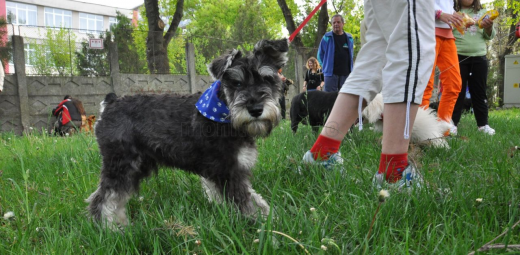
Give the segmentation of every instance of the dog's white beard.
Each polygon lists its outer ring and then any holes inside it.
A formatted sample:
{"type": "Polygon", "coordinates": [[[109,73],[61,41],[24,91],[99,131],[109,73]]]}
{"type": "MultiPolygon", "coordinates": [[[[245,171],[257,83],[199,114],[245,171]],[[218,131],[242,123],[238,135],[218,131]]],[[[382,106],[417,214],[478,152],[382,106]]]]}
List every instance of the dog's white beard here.
{"type": "Polygon", "coordinates": [[[280,110],[277,105],[274,101],[265,101],[263,111],[260,116],[256,118],[252,117],[246,108],[242,107],[232,107],[230,111],[231,117],[231,123],[235,129],[242,130],[246,132],[252,136],[257,136],[264,137],[268,135],[271,131],[279,122],[281,118],[281,114],[280,110]]]}

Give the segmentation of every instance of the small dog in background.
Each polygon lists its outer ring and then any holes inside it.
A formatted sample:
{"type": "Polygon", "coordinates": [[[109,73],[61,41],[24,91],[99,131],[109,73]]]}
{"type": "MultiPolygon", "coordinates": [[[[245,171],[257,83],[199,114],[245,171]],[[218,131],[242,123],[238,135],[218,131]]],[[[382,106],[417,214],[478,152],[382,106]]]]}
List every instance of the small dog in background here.
{"type": "Polygon", "coordinates": [[[93,128],[95,124],[96,120],[96,116],[94,115],[90,115],[87,117],[84,115],[82,115],[82,125],[80,129],[80,132],[94,132],[94,130],[93,128]]]}
{"type": "MultiPolygon", "coordinates": [[[[451,123],[443,121],[439,121],[435,113],[432,109],[425,109],[419,106],[411,135],[411,142],[417,144],[424,144],[422,143],[430,144],[435,147],[439,147],[450,148],[447,142],[444,138],[444,133],[450,129],[452,125],[451,123]]],[[[374,125],[374,131],[383,132],[383,122],[384,118],[383,114],[384,110],[383,94],[378,94],[363,111],[363,115],[367,120],[370,123],[374,125]]]]}
{"type": "Polygon", "coordinates": [[[317,133],[320,126],[324,126],[326,118],[330,113],[338,94],[337,92],[307,91],[297,95],[292,98],[290,111],[291,127],[292,131],[296,134],[299,122],[311,126],[313,132],[317,133]]]}
{"type": "MultiPolygon", "coordinates": [[[[293,97],[291,104],[291,129],[296,133],[299,123],[310,124],[313,130],[317,132],[320,126],[324,126],[327,117],[331,111],[338,94],[338,92],[309,91],[301,93],[293,97]]],[[[429,109],[419,108],[412,131],[411,141],[414,143],[429,143],[436,147],[442,147],[449,148],[448,144],[443,138],[446,131],[450,129],[451,124],[447,122],[437,120],[437,117],[433,111],[429,109]]],[[[363,117],[370,123],[374,125],[374,131],[383,132],[383,118],[384,104],[382,95],[378,94],[363,111],[363,117]]]]}
{"type": "Polygon", "coordinates": [[[151,174],[158,171],[159,166],[177,168],[200,175],[202,184],[209,199],[217,202],[228,201],[233,202],[244,215],[255,218],[259,213],[264,216],[269,215],[270,208],[266,201],[253,190],[250,180],[251,171],[257,160],[256,138],[268,136],[281,119],[278,101],[282,94],[282,82],[277,72],[287,61],[286,55],[289,49],[288,40],[261,40],[255,46],[252,54],[244,57],[239,50],[233,50],[212,61],[208,66],[208,71],[216,81],[203,94],[189,95],[137,95],[118,98],[113,94],[108,94],[102,104],[104,108],[96,125],[95,132],[102,157],[102,166],[100,180],[97,190],[87,199],[89,213],[95,220],[103,222],[112,227],[128,225],[125,206],[132,194],[138,191],[140,182],[151,174]]]}

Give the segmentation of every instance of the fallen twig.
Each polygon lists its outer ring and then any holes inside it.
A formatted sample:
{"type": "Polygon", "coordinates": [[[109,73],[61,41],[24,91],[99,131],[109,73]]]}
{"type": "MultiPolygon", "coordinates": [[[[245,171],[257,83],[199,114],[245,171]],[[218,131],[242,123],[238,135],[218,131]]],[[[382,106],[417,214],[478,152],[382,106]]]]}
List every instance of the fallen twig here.
{"type": "MultiPolygon", "coordinates": [[[[518,225],[520,224],[520,220],[519,219],[509,230],[509,228],[507,229],[499,235],[492,240],[480,247],[477,251],[485,251],[491,249],[498,249],[495,246],[499,247],[497,246],[499,245],[490,245],[499,238],[506,234],[508,232],[513,229],[518,225]],[[490,247],[494,247],[496,248],[488,248],[490,247]]],[[[508,245],[507,247],[512,247],[514,246],[516,249],[516,246],[520,247],[520,245],[508,245]]],[[[467,255],[471,255],[475,254],[475,251],[472,252],[467,255]]],[[[501,245],[504,246],[501,248],[505,248],[505,245],[501,245]]]]}

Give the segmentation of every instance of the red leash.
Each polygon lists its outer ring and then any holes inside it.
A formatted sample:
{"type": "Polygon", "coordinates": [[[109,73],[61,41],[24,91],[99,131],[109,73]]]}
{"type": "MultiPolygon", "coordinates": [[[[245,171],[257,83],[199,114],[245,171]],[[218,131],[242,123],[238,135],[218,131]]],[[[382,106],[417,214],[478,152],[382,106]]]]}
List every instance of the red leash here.
{"type": "Polygon", "coordinates": [[[306,18],[291,35],[289,38],[289,42],[292,42],[293,40],[299,32],[308,22],[327,0],[322,0],[306,18]]]}

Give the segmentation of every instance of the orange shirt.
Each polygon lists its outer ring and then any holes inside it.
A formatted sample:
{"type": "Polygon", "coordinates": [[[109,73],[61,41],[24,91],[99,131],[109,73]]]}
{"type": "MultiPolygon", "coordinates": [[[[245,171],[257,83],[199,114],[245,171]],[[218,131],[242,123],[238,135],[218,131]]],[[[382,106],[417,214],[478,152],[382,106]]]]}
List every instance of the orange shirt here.
{"type": "Polygon", "coordinates": [[[436,27],[435,30],[435,35],[442,38],[447,39],[455,39],[451,28],[442,28],[436,27]]]}

